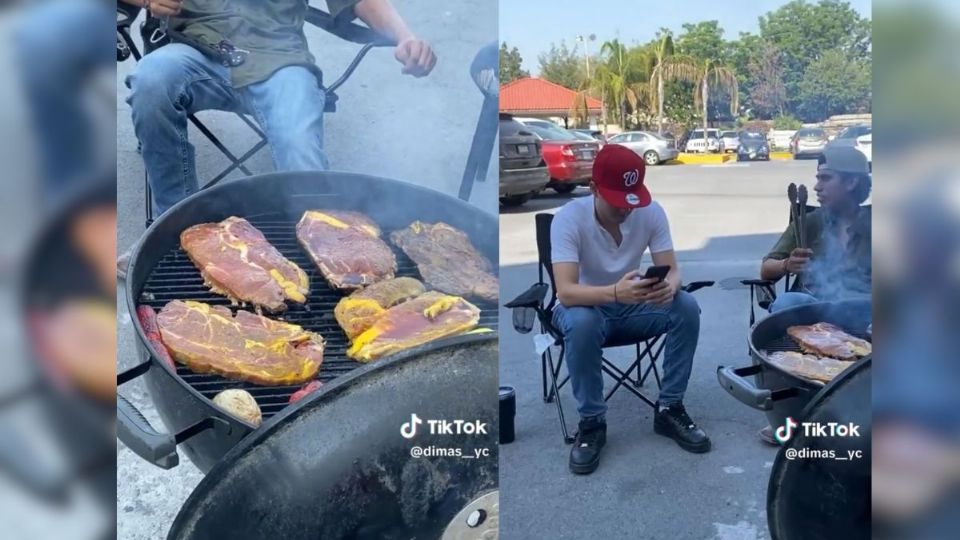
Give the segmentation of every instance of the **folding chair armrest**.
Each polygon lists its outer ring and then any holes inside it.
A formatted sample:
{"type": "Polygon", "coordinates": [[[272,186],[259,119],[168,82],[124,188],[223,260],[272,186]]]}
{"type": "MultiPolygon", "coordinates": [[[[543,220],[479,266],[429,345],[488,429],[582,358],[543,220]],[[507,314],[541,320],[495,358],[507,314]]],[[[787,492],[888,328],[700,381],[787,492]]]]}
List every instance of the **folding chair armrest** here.
{"type": "Polygon", "coordinates": [[[306,22],[348,41],[359,44],[370,44],[374,46],[394,46],[395,42],[376,32],[368,27],[334,17],[329,13],[308,5],[308,10],[305,18],[306,22]]]}
{"type": "Polygon", "coordinates": [[[682,286],[680,289],[688,293],[692,293],[702,288],[712,287],[716,283],[713,281],[696,281],[682,286]]]}
{"type": "Polygon", "coordinates": [[[536,308],[540,306],[549,287],[546,283],[536,283],[523,293],[518,296],[504,306],[511,309],[522,308],[536,308]]]}

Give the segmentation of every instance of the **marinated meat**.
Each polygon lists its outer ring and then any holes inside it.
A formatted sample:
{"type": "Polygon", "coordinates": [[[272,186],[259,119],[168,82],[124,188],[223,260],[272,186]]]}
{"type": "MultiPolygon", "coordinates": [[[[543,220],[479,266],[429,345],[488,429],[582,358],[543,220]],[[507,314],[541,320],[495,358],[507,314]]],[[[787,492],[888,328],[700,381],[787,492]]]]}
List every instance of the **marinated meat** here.
{"type": "Polygon", "coordinates": [[[497,278],[492,274],[492,264],[473,245],[465,233],[445,223],[430,224],[417,221],[405,229],[391,233],[391,240],[407,254],[418,266],[419,271],[425,282],[435,289],[453,295],[478,298],[495,303],[499,296],[499,286],[497,278]]]}
{"type": "Polygon", "coordinates": [[[71,228],[71,235],[74,244],[83,255],[87,262],[94,270],[102,290],[112,297],[116,293],[117,257],[116,230],[117,214],[115,206],[103,205],[83,212],[75,220],[71,228]]]}
{"type": "Polygon", "coordinates": [[[262,385],[296,385],[314,378],[323,360],[324,341],[320,335],[305,330],[297,325],[277,321],[242,310],[238,311],[235,316],[225,306],[211,306],[200,302],[175,300],[165,305],[158,314],[157,321],[163,342],[175,360],[185,365],[197,373],[214,373],[233,379],[243,380],[262,385]]]}
{"type": "Polygon", "coordinates": [[[413,278],[401,277],[376,283],[364,289],[355,292],[339,301],[334,311],[335,317],[347,335],[350,341],[373,325],[376,321],[387,309],[424,293],[426,289],[421,282],[413,278]]]}
{"type": "Polygon", "coordinates": [[[393,278],[397,269],[396,257],[388,245],[380,238],[381,232],[377,225],[366,216],[356,212],[311,210],[304,213],[296,228],[297,240],[307,252],[331,287],[340,290],[354,290],[384,280],[393,278]]]}
{"type": "Polygon", "coordinates": [[[823,358],[810,354],[805,354],[793,351],[777,351],[768,356],[769,361],[776,366],[797,376],[805,379],[823,382],[828,382],[854,364],[850,361],[841,361],[831,358],[823,358]]]}
{"type": "Polygon", "coordinates": [[[314,380],[304,384],[302,387],[291,395],[288,400],[288,404],[293,404],[305,398],[312,393],[320,389],[323,385],[321,381],[314,380]]]}
{"type": "Polygon", "coordinates": [[[268,242],[262,233],[243,218],[230,217],[218,223],[204,223],[193,226],[180,233],[181,245],[203,276],[205,283],[213,291],[228,297],[234,302],[247,302],[274,312],[286,309],[285,299],[304,304],[309,293],[309,282],[306,273],[294,263],[287,259],[273,246],[268,242]]]}
{"type": "Polygon", "coordinates": [[[805,326],[792,326],[787,329],[788,335],[798,343],[801,349],[805,352],[842,360],[851,360],[871,354],[873,348],[869,342],[852,336],[832,324],[822,322],[813,325],[805,326]]]}
{"type": "Polygon", "coordinates": [[[171,369],[176,370],[176,365],[162,341],[156,315],[153,309],[147,305],[139,305],[136,310],[137,316],[143,330],[147,339],[153,346],[160,360],[168,365],[171,369]]]}
{"type": "Polygon", "coordinates": [[[349,357],[362,362],[367,362],[438,339],[466,332],[476,327],[479,321],[480,310],[462,298],[431,291],[389,309],[379,317],[374,325],[354,339],[352,346],[346,351],[349,357]]]}
{"type": "Polygon", "coordinates": [[[95,300],[72,300],[54,308],[50,312],[35,312],[31,318],[31,333],[38,352],[53,377],[81,390],[102,401],[114,401],[116,391],[116,309],[109,304],[95,300]]]}

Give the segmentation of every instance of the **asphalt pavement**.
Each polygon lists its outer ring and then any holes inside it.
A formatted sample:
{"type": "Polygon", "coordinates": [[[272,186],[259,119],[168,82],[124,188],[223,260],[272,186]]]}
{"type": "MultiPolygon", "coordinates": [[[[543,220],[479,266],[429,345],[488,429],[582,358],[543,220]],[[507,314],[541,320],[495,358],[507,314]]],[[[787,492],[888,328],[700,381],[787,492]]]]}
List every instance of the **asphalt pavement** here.
{"type": "MultiPolygon", "coordinates": [[[[439,6],[410,0],[393,1],[413,31],[432,44],[438,57],[437,67],[428,78],[403,77],[390,49],[374,49],[339,91],[338,112],[325,116],[325,143],[332,169],[389,177],[457,195],[483,99],[469,74],[469,65],[480,48],[497,40],[497,14],[486,1],[468,0],[439,6]]],[[[177,468],[166,472],[142,461],[118,442],[117,457],[117,522],[119,539],[144,540],[163,539],[178,510],[203,476],[183,455],[177,468]]],[[[118,248],[125,251],[144,232],[144,184],[143,167],[131,123],[124,80],[133,68],[133,59],[117,66],[117,97],[118,248]]],[[[306,38],[329,82],[346,68],[359,48],[309,26],[306,38]]],[[[237,118],[229,113],[205,112],[198,117],[238,155],[257,143],[254,134],[237,118]]],[[[118,370],[139,363],[132,329],[122,292],[118,292],[118,370]]],[[[191,126],[190,139],[195,143],[199,178],[211,179],[229,162],[191,126]]],[[[497,211],[497,168],[492,155],[487,178],[475,184],[469,201],[492,214],[497,211]]],[[[143,385],[135,380],[120,391],[141,409],[154,426],[162,426],[143,385]]],[[[247,163],[254,173],[273,172],[269,151],[264,148],[247,163]]]]}
{"type": "MultiPolygon", "coordinates": [[[[575,476],[566,469],[570,446],[563,444],[555,405],[542,402],[539,358],[534,351],[534,334],[520,335],[505,323],[500,337],[500,384],[517,388],[516,440],[500,450],[501,538],[508,540],[548,539],[680,539],[755,540],[768,538],[766,519],[766,487],[776,450],[760,442],[755,433],[764,425],[765,417],[734,400],[717,384],[717,365],[747,365],[749,291],[736,285],[738,278],[757,277],[761,258],[777,240],[790,217],[785,188],[791,182],[814,183],[815,161],[775,161],[712,166],[666,165],[647,169],[647,185],[666,210],[684,281],[715,280],[718,285],[694,293],[702,309],[701,336],[685,401],[689,414],[706,430],[714,445],[711,453],[694,455],[652,431],[652,409],[624,390],[610,400],[607,443],[599,469],[590,476],[575,476]]],[[[544,194],[518,209],[501,210],[501,298],[506,303],[537,280],[534,213],[554,212],[572,197],[589,195],[582,187],[569,196],[544,194]]],[[[575,431],[576,405],[568,386],[561,391],[569,428],[575,431]]],[[[624,368],[632,358],[632,348],[612,349],[609,356],[624,368]]],[[[655,383],[648,381],[643,390],[656,397],[655,383]]],[[[511,321],[509,310],[501,309],[501,321],[511,321]]]]}

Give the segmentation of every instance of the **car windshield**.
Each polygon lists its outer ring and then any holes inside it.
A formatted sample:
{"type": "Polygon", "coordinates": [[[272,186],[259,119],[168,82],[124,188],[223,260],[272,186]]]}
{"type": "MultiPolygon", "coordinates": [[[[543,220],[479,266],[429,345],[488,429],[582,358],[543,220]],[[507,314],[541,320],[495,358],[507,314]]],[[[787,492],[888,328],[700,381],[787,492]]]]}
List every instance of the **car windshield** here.
{"type": "Polygon", "coordinates": [[[721,138],[737,138],[738,136],[737,132],[733,131],[727,131],[722,133],[721,138]]]}
{"type": "Polygon", "coordinates": [[[761,141],[765,140],[763,134],[754,132],[746,132],[741,134],[740,134],[739,138],[742,140],[757,141],[761,141]]]}
{"type": "Polygon", "coordinates": [[[597,141],[590,135],[579,131],[567,130],[571,133],[578,139],[582,140],[591,141],[597,141]]]}
{"type": "Polygon", "coordinates": [[[803,129],[798,132],[798,137],[810,137],[808,138],[818,137],[822,138],[825,137],[825,132],[821,129],[803,129]]]}
{"type": "Polygon", "coordinates": [[[665,135],[654,132],[645,132],[648,136],[653,137],[653,138],[665,141],[669,140],[665,135]]]}
{"type": "Polygon", "coordinates": [[[563,141],[578,140],[578,138],[571,132],[562,128],[556,127],[548,128],[537,125],[527,125],[528,128],[545,140],[558,141],[563,141]]]}

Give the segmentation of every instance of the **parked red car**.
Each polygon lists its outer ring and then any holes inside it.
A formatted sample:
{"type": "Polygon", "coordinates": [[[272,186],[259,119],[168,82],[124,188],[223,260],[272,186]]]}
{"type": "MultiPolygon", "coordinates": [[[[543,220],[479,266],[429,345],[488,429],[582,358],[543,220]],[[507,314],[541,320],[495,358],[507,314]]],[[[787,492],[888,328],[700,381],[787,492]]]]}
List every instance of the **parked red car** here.
{"type": "Polygon", "coordinates": [[[550,176],[550,182],[547,186],[562,194],[571,192],[578,186],[587,184],[591,181],[593,163],[599,148],[599,142],[581,140],[567,130],[558,126],[547,126],[545,122],[528,123],[524,122],[527,128],[540,138],[543,158],[547,165],[550,176]]]}

